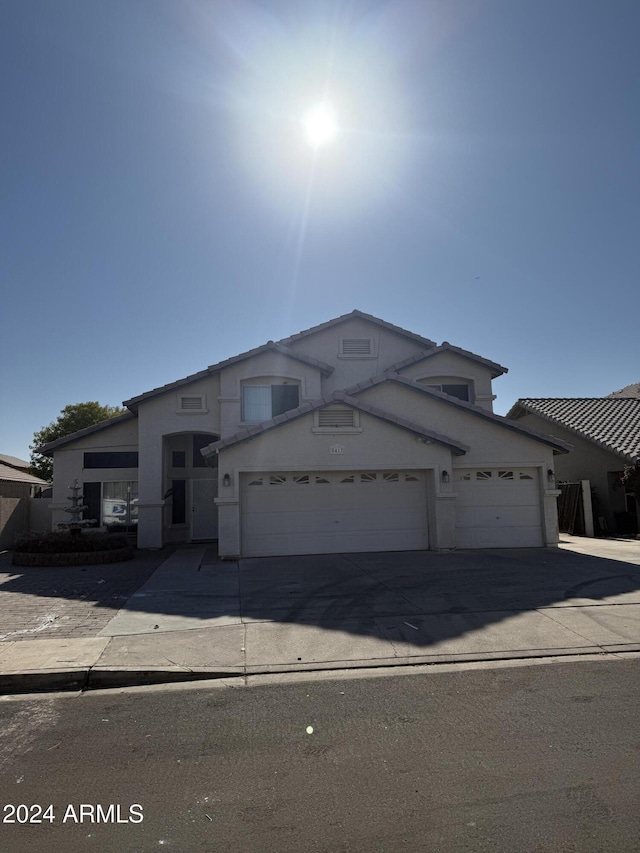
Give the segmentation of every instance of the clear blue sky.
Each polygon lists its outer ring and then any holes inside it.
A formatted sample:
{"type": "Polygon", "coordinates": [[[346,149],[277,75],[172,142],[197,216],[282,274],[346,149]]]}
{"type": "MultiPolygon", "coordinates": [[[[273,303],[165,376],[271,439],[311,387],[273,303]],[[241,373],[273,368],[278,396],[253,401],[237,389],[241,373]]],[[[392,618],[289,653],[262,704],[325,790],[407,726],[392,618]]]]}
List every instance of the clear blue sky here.
{"type": "Polygon", "coordinates": [[[640,379],[640,50],[640,1],[626,0],[111,0],[3,0],[0,4],[1,192],[0,452],[27,458],[32,435],[69,403],[95,400],[111,405],[230,356],[357,308],[441,342],[445,340],[503,364],[511,371],[495,383],[497,413],[504,414],[519,396],[601,396],[640,379]],[[340,129],[332,143],[314,151],[301,133],[300,116],[324,98],[331,99],[340,129]]]}

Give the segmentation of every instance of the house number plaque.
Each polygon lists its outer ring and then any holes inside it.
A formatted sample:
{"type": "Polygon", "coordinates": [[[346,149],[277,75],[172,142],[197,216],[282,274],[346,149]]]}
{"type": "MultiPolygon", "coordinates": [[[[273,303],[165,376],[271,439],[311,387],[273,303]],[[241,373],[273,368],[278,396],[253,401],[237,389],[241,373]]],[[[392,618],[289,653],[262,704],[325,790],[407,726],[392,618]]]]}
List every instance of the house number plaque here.
{"type": "Polygon", "coordinates": [[[329,447],[329,450],[330,454],[340,454],[338,455],[344,454],[345,448],[343,445],[339,444],[334,444],[329,447]]]}

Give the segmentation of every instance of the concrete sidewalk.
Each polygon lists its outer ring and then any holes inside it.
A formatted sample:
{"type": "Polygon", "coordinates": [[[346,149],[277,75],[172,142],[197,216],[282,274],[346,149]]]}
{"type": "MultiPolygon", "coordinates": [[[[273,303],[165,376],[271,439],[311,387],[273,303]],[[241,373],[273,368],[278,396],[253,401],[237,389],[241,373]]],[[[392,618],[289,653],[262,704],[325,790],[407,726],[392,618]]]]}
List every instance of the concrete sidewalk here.
{"type": "Polygon", "coordinates": [[[0,693],[104,687],[283,672],[601,654],[640,652],[640,542],[586,539],[563,536],[560,548],[481,552],[369,554],[240,561],[240,565],[215,560],[206,548],[187,547],[171,554],[93,637],[10,640],[0,643],[0,693]]]}

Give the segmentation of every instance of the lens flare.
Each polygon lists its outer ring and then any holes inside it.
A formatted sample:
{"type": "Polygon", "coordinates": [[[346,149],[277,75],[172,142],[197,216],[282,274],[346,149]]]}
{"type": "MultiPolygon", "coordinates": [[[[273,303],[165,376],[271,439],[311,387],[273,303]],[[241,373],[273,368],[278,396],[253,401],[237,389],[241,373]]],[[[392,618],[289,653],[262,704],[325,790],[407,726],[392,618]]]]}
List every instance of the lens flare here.
{"type": "Polygon", "coordinates": [[[305,136],[309,144],[314,148],[319,148],[331,142],[337,134],[338,128],[336,117],[332,108],[327,104],[320,104],[307,112],[304,117],[302,123],[305,136]]]}

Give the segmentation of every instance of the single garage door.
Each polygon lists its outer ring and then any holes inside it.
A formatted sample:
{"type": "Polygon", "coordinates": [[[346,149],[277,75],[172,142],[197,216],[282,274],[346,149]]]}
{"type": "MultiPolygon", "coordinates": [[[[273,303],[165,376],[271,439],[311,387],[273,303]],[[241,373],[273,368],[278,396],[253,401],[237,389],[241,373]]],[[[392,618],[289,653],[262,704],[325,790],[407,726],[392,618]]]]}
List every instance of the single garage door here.
{"type": "Polygon", "coordinates": [[[354,472],[279,472],[243,476],[242,497],[242,554],[247,557],[258,556],[424,549],[428,548],[427,537],[426,487],[424,472],[416,471],[358,471],[354,472]]]}
{"type": "Polygon", "coordinates": [[[532,468],[503,468],[499,469],[458,469],[455,476],[456,506],[456,539],[458,548],[521,547],[535,547],[543,545],[540,489],[537,469],[532,468]]]}

